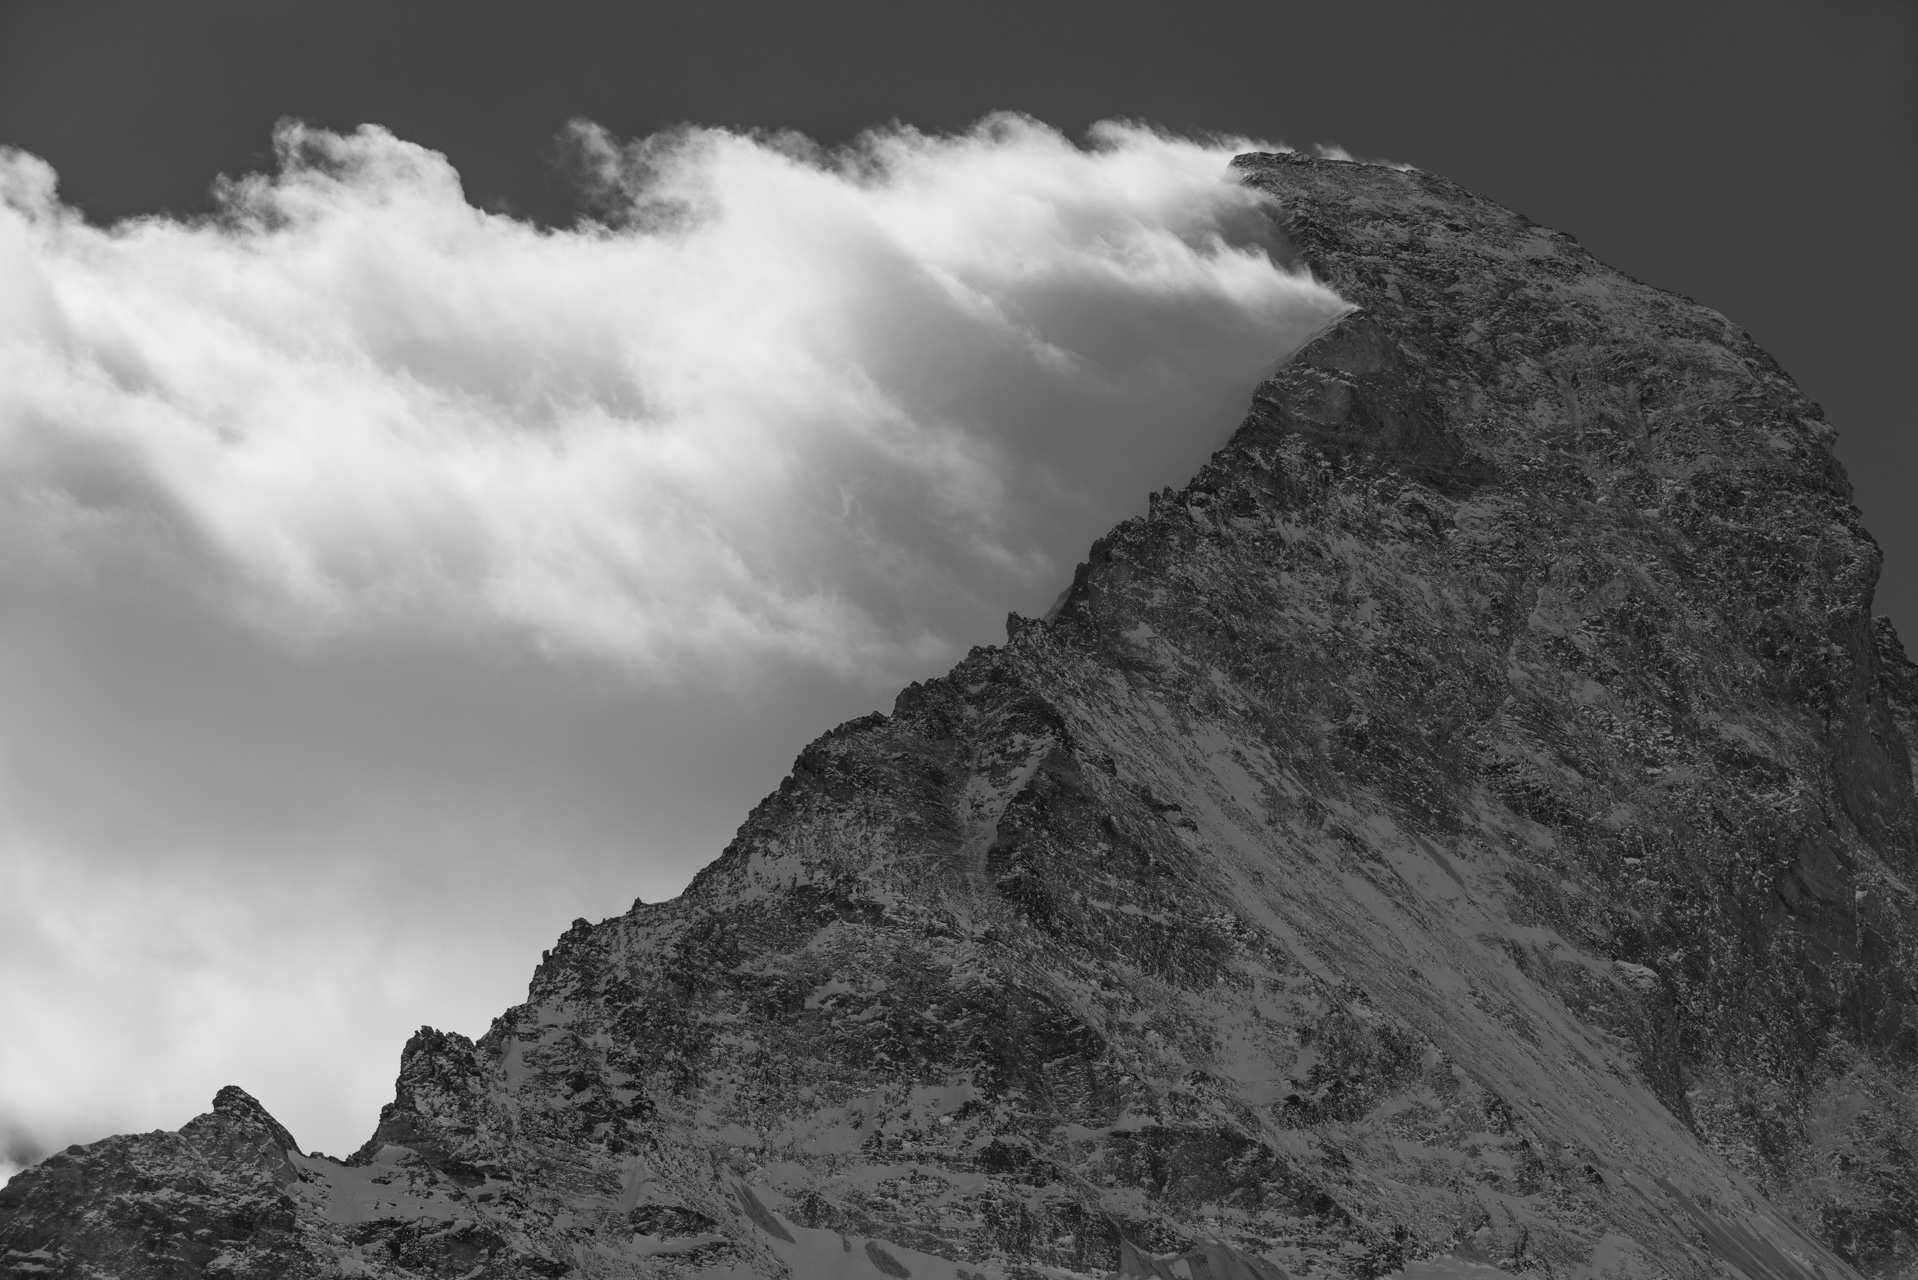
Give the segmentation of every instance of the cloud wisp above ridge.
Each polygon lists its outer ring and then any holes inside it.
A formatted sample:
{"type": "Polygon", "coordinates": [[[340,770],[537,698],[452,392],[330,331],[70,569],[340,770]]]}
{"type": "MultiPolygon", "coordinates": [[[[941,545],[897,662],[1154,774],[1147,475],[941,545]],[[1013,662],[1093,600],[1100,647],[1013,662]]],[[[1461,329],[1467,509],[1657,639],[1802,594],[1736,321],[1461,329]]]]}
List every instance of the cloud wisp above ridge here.
{"type": "Polygon", "coordinates": [[[369,1131],[406,1032],[425,1021],[472,1033],[518,996],[535,957],[567,920],[678,890],[811,737],[998,636],[1005,612],[1043,610],[1093,538],[1196,469],[1238,421],[1252,386],[1345,306],[1269,257],[1265,214],[1226,169],[1242,142],[1192,142],[1133,125],[1100,125],[1081,146],[1024,117],[999,116],[955,137],[891,128],[829,153],[797,137],[692,129],[627,143],[580,123],[568,141],[599,221],[549,230],[468,205],[446,158],[370,126],[343,136],[288,123],[276,134],[277,171],[222,182],[216,216],[92,226],[59,200],[54,172],[31,155],[0,151],[0,709],[0,1021],[41,1031],[0,1046],[0,1161],[116,1130],[179,1125],[229,1081],[256,1091],[310,1145],[350,1149],[369,1131]]]}

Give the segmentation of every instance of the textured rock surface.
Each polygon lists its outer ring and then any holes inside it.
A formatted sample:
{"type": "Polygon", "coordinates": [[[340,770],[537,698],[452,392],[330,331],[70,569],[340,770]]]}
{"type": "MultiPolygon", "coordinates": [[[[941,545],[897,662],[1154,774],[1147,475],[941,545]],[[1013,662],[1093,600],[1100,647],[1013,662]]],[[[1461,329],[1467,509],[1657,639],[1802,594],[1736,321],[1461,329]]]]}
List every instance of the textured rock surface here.
{"type": "Polygon", "coordinates": [[[566,932],[515,1007],[479,1041],[422,1029],[371,1141],[347,1163],[307,1156],[237,1089],[179,1133],[121,1137],[52,1157],[0,1191],[6,1275],[1069,1277],[1477,1276],[1790,1278],[1918,1275],[1918,968],[1918,806],[1912,768],[1918,675],[1869,605],[1879,561],[1831,452],[1833,431],[1772,361],[1718,314],[1609,271],[1570,241],[1430,175],[1285,155],[1238,162],[1277,202],[1288,248],[1356,307],[1260,390],[1246,423],[1193,482],[1102,539],[1048,619],[1010,622],[1008,642],[818,740],[681,898],[566,932]]]}

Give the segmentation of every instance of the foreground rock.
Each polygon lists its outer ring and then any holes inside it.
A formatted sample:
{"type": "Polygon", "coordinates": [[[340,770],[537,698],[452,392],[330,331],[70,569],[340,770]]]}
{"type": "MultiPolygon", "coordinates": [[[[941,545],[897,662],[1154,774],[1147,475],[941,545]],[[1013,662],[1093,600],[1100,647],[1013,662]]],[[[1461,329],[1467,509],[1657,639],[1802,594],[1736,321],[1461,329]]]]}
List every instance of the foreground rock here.
{"type": "Polygon", "coordinates": [[[1818,409],[1722,316],[1600,266],[1570,241],[1429,175],[1292,156],[1245,156],[1242,173],[1278,199],[1289,251],[1356,306],[1259,392],[1246,423],[1194,481],[1100,541],[1050,618],[1009,623],[1009,641],[818,740],[681,898],[569,930],[481,1041],[425,1029],[406,1046],[395,1099],[351,1161],[310,1157],[237,1089],[179,1133],[116,1138],[55,1156],[0,1191],[6,1275],[1067,1277],[1485,1276],[1819,1278],[1918,1275],[1914,1108],[1918,676],[1870,602],[1878,567],[1818,409]]]}

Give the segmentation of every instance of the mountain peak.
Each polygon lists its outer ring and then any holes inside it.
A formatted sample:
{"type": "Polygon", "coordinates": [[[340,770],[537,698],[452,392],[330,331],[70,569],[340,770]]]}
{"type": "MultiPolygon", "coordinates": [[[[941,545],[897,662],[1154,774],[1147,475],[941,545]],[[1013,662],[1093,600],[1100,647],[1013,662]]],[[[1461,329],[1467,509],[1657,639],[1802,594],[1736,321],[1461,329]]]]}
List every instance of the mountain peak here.
{"type": "MultiPolygon", "coordinates": [[[[1193,480],[1099,540],[1054,611],[812,744],[682,897],[569,929],[540,963],[528,996],[477,1041],[422,1028],[372,1140],[346,1165],[304,1158],[272,1204],[298,1232],[229,1247],[232,1274],[359,1274],[1057,1277],[1486,1275],[1836,1277],[1911,1274],[1918,1244],[1908,1187],[1918,1035],[1914,671],[1870,601],[1878,567],[1819,411],[1740,330],[1709,309],[1623,277],[1557,234],[1433,175],[1287,154],[1234,162],[1275,204],[1275,243],[1355,306],[1258,389],[1244,424],[1193,480]]],[[[23,1172],[0,1196],[0,1241],[58,1274],[86,1275],[100,1193],[60,1171],[116,1167],[169,1135],[112,1139],[23,1172]]],[[[116,1275],[159,1275],[154,1234],[127,1229],[116,1275]]]]}

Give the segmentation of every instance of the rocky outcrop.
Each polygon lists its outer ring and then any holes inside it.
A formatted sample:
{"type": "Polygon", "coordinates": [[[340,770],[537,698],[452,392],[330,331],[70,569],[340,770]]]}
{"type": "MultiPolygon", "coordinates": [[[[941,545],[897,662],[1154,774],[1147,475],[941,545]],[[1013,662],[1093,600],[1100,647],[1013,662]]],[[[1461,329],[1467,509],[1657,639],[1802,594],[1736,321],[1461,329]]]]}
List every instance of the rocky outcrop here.
{"type": "Polygon", "coordinates": [[[1245,423],[1194,480],[1100,541],[1048,618],[1008,620],[1008,640],[816,741],[681,898],[568,930],[536,971],[527,997],[477,1042],[424,1028],[406,1047],[395,1100],[350,1162],[305,1156],[236,1089],[184,1130],[77,1147],[19,1175],[0,1196],[0,1240],[11,1275],[895,1276],[906,1277],[1534,1275],[1802,1280],[1918,1274],[1915,724],[1918,676],[1870,600],[1880,561],[1832,453],[1833,431],[1779,368],[1719,314],[1606,269],[1564,237],[1427,174],[1289,155],[1236,162],[1273,200],[1287,249],[1354,307],[1259,390],[1245,423]]]}
{"type": "Polygon", "coordinates": [[[326,1274],[302,1247],[296,1203],[286,1190],[298,1182],[297,1149],[290,1135],[250,1095],[232,1085],[219,1091],[212,1108],[177,1131],[118,1136],[56,1154],[12,1179],[0,1195],[0,1273],[10,1275],[307,1277],[326,1274]]]}

